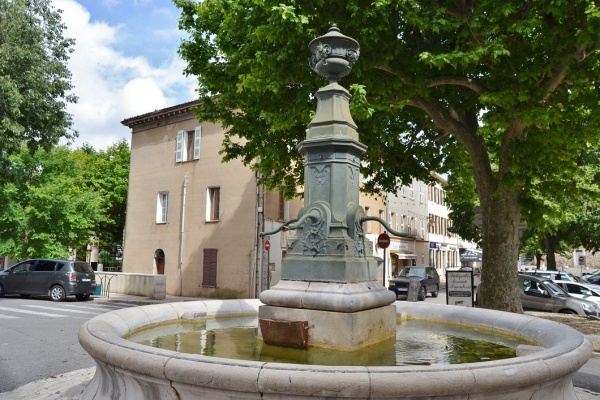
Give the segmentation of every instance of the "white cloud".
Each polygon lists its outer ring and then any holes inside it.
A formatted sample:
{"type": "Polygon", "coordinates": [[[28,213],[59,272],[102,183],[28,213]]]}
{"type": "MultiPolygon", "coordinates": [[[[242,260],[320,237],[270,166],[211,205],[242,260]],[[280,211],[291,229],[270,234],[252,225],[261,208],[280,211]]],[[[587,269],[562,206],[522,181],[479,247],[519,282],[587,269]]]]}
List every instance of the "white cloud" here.
{"type": "MultiPolygon", "coordinates": [[[[63,35],[77,39],[69,62],[75,94],[80,98],[76,105],[69,105],[69,111],[73,116],[75,129],[79,131],[79,137],[75,142],[73,147],[78,147],[87,142],[97,149],[104,149],[122,138],[130,140],[130,129],[119,124],[123,119],[191,100],[194,96],[195,79],[185,78],[182,73],[185,64],[178,56],[176,46],[172,51],[172,57],[162,60],[161,66],[152,66],[146,55],[126,54],[127,43],[120,42],[121,38],[129,36],[121,33],[127,26],[112,26],[105,22],[92,22],[88,10],[74,0],[53,0],[53,6],[63,10],[62,17],[67,29],[63,35]]],[[[159,31],[170,32],[169,27],[149,27],[149,33],[159,31]]]]}

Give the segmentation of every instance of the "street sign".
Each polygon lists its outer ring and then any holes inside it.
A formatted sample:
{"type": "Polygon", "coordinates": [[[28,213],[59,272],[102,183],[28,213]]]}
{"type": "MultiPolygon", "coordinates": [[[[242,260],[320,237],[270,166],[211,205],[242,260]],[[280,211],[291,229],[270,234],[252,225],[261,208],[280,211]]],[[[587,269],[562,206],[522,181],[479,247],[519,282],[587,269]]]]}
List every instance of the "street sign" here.
{"type": "Polygon", "coordinates": [[[383,233],[378,236],[377,243],[380,248],[385,249],[389,247],[390,243],[390,236],[385,233],[383,233]]]}
{"type": "Polygon", "coordinates": [[[269,251],[271,246],[270,247],[270,242],[269,240],[265,240],[264,247],[266,251],[269,251]]]}
{"type": "Polygon", "coordinates": [[[581,255],[583,256],[579,256],[578,261],[579,261],[579,265],[585,265],[585,256],[581,255]]]}

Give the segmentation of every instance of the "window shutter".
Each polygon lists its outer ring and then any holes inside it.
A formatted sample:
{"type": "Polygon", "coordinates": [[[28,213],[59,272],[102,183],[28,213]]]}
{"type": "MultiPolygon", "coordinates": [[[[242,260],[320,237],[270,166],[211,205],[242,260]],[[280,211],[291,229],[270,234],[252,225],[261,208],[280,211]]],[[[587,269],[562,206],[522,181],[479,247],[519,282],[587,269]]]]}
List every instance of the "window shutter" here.
{"type": "Polygon", "coordinates": [[[208,248],[204,248],[203,267],[203,276],[202,287],[217,287],[217,259],[218,249],[208,248]]]}
{"type": "Polygon", "coordinates": [[[201,138],[201,130],[202,132],[201,126],[199,126],[195,128],[194,139],[194,152],[193,159],[196,160],[200,159],[201,138]]]}
{"type": "Polygon", "coordinates": [[[178,131],[177,133],[176,154],[176,162],[183,162],[183,153],[184,131],[178,131]]]}

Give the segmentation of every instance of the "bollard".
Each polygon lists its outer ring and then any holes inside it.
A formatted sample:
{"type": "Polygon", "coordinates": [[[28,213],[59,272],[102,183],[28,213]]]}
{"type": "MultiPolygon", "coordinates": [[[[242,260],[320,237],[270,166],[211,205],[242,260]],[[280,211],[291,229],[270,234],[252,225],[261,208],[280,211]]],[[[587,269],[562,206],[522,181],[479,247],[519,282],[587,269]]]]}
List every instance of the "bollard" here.
{"type": "Polygon", "coordinates": [[[407,301],[415,302],[418,301],[418,297],[420,288],[421,286],[419,281],[414,279],[410,281],[408,291],[407,301]]]}

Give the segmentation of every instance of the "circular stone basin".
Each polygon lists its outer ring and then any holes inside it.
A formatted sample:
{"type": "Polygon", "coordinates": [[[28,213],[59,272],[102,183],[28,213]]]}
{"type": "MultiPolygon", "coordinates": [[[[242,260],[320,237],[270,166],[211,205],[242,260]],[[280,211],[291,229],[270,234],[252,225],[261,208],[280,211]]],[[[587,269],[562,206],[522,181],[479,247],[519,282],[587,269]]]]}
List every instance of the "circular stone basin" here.
{"type": "Polygon", "coordinates": [[[325,366],[239,360],[176,352],[138,344],[124,338],[129,334],[150,325],[205,318],[252,316],[258,314],[259,300],[208,300],[137,307],[108,312],[88,321],[80,328],[79,337],[81,345],[97,362],[96,374],[81,395],[80,399],[130,399],[134,398],[171,399],[333,399],[340,398],[373,399],[410,398],[447,399],[470,398],[520,399],[538,398],[550,399],[576,399],[571,376],[587,362],[592,353],[591,343],[576,330],[555,322],[523,315],[481,309],[396,301],[397,316],[461,324],[469,324],[528,338],[541,346],[519,346],[516,358],[484,362],[448,365],[360,366],[325,366]]]}

